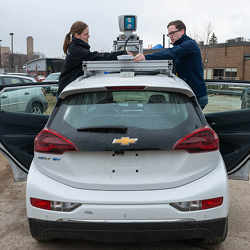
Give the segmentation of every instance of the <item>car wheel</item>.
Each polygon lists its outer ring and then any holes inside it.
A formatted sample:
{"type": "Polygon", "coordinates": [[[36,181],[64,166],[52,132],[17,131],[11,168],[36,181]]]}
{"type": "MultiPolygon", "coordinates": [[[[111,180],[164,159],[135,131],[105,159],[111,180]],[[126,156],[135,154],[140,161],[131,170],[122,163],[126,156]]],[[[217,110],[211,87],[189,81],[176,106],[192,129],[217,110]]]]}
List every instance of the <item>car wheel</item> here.
{"type": "Polygon", "coordinates": [[[34,104],[33,102],[31,109],[31,113],[38,114],[42,114],[43,112],[43,108],[41,104],[36,102],[34,104]]]}

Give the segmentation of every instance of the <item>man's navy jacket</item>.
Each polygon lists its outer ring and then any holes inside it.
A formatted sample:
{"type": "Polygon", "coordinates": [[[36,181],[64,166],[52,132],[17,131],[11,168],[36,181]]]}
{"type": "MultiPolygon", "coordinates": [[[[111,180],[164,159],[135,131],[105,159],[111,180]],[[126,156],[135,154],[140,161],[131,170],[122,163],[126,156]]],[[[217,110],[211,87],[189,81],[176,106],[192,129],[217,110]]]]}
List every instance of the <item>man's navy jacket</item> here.
{"type": "Polygon", "coordinates": [[[203,76],[203,68],[200,50],[196,42],[184,34],[181,38],[174,43],[174,47],[162,50],[162,51],[151,54],[145,55],[146,60],[167,60],[172,59],[174,62],[175,68],[177,75],[187,83],[192,89],[196,95],[197,98],[199,98],[207,95],[207,91],[203,76]]]}

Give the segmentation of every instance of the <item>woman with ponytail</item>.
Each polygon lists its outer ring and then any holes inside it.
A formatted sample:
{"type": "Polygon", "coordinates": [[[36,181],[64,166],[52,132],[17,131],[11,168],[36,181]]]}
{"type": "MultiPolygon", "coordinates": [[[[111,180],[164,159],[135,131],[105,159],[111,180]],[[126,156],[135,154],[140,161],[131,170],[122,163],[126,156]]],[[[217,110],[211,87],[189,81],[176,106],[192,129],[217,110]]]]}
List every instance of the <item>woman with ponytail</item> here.
{"type": "Polygon", "coordinates": [[[82,61],[105,60],[103,61],[110,60],[117,60],[118,55],[126,54],[125,51],[109,53],[105,53],[93,52],[90,51],[90,45],[88,44],[89,34],[89,29],[87,24],[80,21],[78,21],[72,24],[69,34],[68,32],[65,38],[63,48],[63,50],[66,55],[65,62],[60,76],[59,83],[58,96],[64,88],[71,82],[83,74],[82,67],[82,61]]]}

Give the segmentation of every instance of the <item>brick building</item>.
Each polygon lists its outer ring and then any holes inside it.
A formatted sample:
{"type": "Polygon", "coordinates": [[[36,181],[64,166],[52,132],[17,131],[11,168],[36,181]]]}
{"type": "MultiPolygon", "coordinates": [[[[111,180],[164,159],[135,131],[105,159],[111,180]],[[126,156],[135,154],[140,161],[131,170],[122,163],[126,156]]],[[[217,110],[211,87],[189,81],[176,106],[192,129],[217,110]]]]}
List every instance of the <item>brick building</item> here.
{"type": "Polygon", "coordinates": [[[0,55],[1,61],[1,67],[4,68],[8,68],[9,66],[9,57],[11,53],[10,48],[8,47],[1,47],[0,53],[2,54],[0,55]]]}
{"type": "MultiPolygon", "coordinates": [[[[250,42],[246,41],[242,38],[229,39],[226,43],[221,43],[210,45],[199,44],[201,52],[204,68],[204,78],[214,80],[222,79],[227,80],[245,80],[250,81],[250,42]]],[[[153,50],[151,49],[144,49],[144,54],[148,54],[159,51],[162,49],[153,50]]]]}
{"type": "Polygon", "coordinates": [[[205,79],[211,79],[218,80],[216,79],[233,80],[246,80],[250,81],[250,41],[244,41],[243,38],[237,38],[229,40],[225,43],[221,43],[212,45],[206,45],[200,44],[200,46],[204,67],[204,75],[205,79]]]}
{"type": "Polygon", "coordinates": [[[27,54],[15,53],[11,54],[11,50],[9,47],[5,47],[1,46],[0,49],[0,56],[1,68],[4,69],[5,72],[22,72],[24,71],[23,66],[26,62],[31,60],[36,59],[40,57],[39,53],[34,53],[33,50],[33,39],[30,35],[28,38],[27,36],[27,54]]]}

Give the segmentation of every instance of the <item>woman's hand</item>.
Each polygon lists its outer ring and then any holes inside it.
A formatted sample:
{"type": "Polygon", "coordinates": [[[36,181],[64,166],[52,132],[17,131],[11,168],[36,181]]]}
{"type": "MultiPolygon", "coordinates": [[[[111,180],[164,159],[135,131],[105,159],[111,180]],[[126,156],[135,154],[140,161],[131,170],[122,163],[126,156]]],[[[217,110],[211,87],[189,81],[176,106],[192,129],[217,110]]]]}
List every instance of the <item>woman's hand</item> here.
{"type": "Polygon", "coordinates": [[[142,54],[137,54],[134,58],[135,63],[136,62],[143,61],[145,60],[145,56],[142,54]]]}

